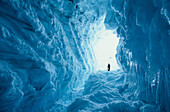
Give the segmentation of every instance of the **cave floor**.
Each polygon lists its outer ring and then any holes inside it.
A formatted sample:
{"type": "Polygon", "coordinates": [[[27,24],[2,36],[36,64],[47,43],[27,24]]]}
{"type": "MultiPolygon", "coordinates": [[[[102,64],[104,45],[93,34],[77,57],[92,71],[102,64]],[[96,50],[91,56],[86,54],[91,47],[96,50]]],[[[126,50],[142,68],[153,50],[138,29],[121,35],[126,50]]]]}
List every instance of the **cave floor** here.
{"type": "Polygon", "coordinates": [[[94,73],[91,73],[91,74],[85,84],[84,89],[82,92],[82,96],[81,96],[78,98],[72,103],[67,107],[67,111],[71,112],[84,111],[101,111],[112,112],[114,109],[114,112],[120,112],[124,111],[129,112],[133,112],[139,111],[140,107],[145,104],[143,102],[134,97],[134,89],[137,89],[131,84],[125,83],[126,78],[126,74],[121,70],[116,70],[118,71],[98,71],[94,73]]]}

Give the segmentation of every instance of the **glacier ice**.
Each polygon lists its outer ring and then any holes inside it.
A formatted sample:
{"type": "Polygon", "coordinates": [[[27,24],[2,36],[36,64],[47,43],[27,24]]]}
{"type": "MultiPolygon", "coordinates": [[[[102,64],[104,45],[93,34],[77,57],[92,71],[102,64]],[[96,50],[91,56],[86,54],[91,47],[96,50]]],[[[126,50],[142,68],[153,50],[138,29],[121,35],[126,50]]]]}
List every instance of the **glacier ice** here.
{"type": "Polygon", "coordinates": [[[63,111],[74,112],[80,111],[109,112],[157,112],[170,112],[170,23],[170,0],[79,0],[7,0],[0,0],[0,112],[42,112],[46,111],[53,112],[63,111]],[[108,30],[111,30],[119,39],[117,50],[116,59],[119,66],[117,70],[108,72],[104,70],[96,71],[97,63],[97,58],[95,53],[94,44],[97,38],[97,34],[101,35],[102,25],[108,30]]]}

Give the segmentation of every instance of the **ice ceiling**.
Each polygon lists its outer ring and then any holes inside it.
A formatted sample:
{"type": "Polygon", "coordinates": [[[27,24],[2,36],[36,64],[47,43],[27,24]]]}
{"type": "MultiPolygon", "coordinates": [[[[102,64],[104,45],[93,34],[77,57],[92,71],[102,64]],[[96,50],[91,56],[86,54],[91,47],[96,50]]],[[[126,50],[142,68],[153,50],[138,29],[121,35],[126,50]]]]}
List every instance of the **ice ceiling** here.
{"type": "Polygon", "coordinates": [[[165,112],[170,112],[170,43],[170,0],[42,0],[0,0],[0,111],[5,112],[47,112],[60,112],[64,111],[72,112],[83,111],[96,112],[100,111],[107,112],[138,112],[136,111],[144,112],[149,111],[154,112],[158,111],[165,112]],[[116,71],[107,72],[105,67],[107,67],[108,59],[111,64],[111,69],[116,71]],[[103,71],[95,71],[99,70],[103,69],[103,71]]]}

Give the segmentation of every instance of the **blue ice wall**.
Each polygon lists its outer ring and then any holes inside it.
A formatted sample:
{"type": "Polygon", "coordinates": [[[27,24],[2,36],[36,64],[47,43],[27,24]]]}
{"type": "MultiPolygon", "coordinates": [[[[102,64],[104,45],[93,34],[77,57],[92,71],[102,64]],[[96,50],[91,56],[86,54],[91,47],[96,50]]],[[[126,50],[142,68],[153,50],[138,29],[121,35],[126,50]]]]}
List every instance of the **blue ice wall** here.
{"type": "Polygon", "coordinates": [[[152,104],[156,104],[158,107],[158,111],[165,111],[170,112],[170,58],[169,60],[170,54],[170,1],[168,0],[122,0],[116,1],[118,0],[113,0],[110,6],[115,16],[110,19],[111,23],[112,22],[116,21],[117,25],[117,32],[120,39],[118,50],[117,58],[123,69],[130,73],[127,77],[127,81],[131,82],[135,82],[134,85],[136,85],[136,93],[135,91],[136,97],[141,99],[145,102],[152,104]]]}
{"type": "Polygon", "coordinates": [[[27,0],[1,0],[0,3],[0,111],[29,111],[44,111],[49,110],[54,103],[60,99],[72,99],[71,93],[81,88],[85,79],[86,75],[88,71],[92,70],[93,65],[88,64],[93,62],[88,42],[84,43],[84,45],[80,45],[83,43],[82,39],[78,36],[78,32],[76,30],[76,24],[71,18],[75,9],[74,4],[70,1],[56,1],[52,0],[44,1],[35,0],[31,1],[27,0]]]}

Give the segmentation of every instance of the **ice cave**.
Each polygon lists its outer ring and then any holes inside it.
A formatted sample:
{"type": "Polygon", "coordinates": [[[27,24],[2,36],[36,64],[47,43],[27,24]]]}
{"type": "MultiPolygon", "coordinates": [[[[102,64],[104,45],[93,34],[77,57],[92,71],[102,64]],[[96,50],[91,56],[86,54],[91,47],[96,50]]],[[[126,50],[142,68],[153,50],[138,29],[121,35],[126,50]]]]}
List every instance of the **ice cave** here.
{"type": "Polygon", "coordinates": [[[170,0],[0,0],[0,112],[170,112],[170,22],[170,0]],[[110,65],[110,71],[108,71],[108,62],[110,65]]]}

